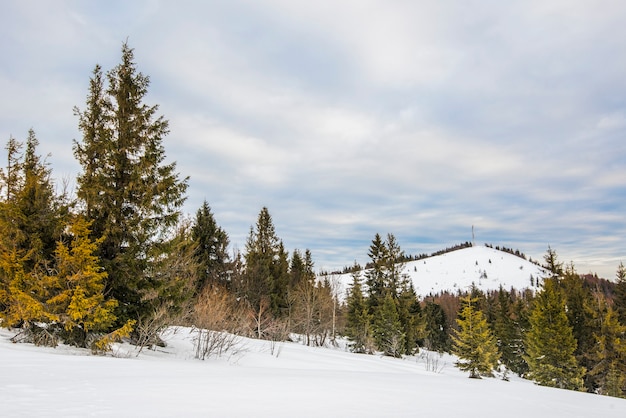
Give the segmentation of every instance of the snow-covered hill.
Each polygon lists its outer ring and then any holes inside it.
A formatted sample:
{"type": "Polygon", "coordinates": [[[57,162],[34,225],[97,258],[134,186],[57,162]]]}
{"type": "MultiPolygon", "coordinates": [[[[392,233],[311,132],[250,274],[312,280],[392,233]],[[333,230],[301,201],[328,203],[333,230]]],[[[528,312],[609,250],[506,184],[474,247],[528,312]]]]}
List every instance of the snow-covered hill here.
{"type": "MultiPolygon", "coordinates": [[[[545,271],[535,264],[509,253],[483,246],[475,246],[461,249],[444,254],[406,263],[403,272],[410,277],[419,296],[424,296],[446,290],[452,292],[468,290],[474,284],[483,291],[496,290],[501,286],[509,291],[512,286],[518,290],[537,287],[537,279],[545,278],[545,271]]],[[[336,278],[343,296],[352,280],[351,274],[342,274],[336,278]]]]}
{"type": "Polygon", "coordinates": [[[88,351],[62,346],[55,349],[35,347],[29,344],[13,344],[9,340],[13,333],[0,328],[0,416],[7,417],[304,417],[480,417],[484,418],[507,417],[584,417],[623,418],[626,413],[626,400],[538,386],[514,377],[508,382],[497,378],[471,379],[453,366],[454,358],[431,353],[403,359],[349,353],[340,348],[314,348],[295,343],[273,344],[267,341],[241,339],[238,352],[230,356],[202,361],[194,359],[192,340],[194,335],[189,328],[181,328],[175,333],[166,334],[167,347],[137,354],[132,346],[125,344],[116,346],[115,353],[120,358],[91,356],[88,351]]]}

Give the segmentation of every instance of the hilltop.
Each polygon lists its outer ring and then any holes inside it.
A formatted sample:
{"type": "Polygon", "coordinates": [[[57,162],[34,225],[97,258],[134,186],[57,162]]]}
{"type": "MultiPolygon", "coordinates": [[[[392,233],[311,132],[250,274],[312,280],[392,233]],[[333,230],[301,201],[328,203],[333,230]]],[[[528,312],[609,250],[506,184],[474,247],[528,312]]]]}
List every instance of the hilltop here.
{"type": "MultiPolygon", "coordinates": [[[[405,263],[402,273],[408,275],[412,282],[418,295],[422,297],[444,291],[456,292],[468,290],[472,284],[484,291],[496,290],[501,286],[509,291],[512,287],[519,290],[529,288],[536,288],[538,284],[537,280],[545,277],[545,269],[525,259],[507,252],[484,246],[473,246],[456,250],[442,254],[405,263]]],[[[344,294],[352,280],[351,274],[336,275],[340,290],[340,294],[344,294]]]]}

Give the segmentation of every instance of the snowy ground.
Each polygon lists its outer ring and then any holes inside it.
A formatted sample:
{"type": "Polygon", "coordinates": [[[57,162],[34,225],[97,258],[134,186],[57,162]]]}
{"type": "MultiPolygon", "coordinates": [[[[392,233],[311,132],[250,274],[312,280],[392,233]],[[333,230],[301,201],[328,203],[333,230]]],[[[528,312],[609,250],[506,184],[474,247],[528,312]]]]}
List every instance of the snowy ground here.
{"type": "Polygon", "coordinates": [[[284,343],[273,346],[268,342],[242,339],[237,353],[227,357],[202,361],[194,359],[191,334],[187,328],[167,335],[168,347],[155,351],[145,351],[137,356],[133,347],[125,344],[115,347],[115,356],[100,357],[90,355],[88,351],[61,346],[54,349],[10,342],[11,332],[0,329],[0,417],[13,417],[299,417],[492,417],[626,417],[626,400],[541,387],[519,379],[506,382],[497,378],[474,380],[452,366],[452,357],[431,354],[429,358],[437,363],[429,366],[425,358],[395,359],[349,353],[341,349],[313,348],[294,343],[284,343]]]}

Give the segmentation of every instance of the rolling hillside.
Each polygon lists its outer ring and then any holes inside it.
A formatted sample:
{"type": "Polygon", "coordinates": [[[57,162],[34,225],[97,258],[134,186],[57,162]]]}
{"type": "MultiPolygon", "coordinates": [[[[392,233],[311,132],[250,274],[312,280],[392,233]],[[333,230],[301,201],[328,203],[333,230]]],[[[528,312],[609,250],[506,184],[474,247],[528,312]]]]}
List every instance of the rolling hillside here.
{"type": "MultiPolygon", "coordinates": [[[[444,254],[406,263],[403,270],[411,279],[418,295],[423,297],[429,294],[447,290],[452,292],[468,290],[473,283],[483,291],[496,290],[501,286],[507,290],[512,287],[519,289],[537,287],[537,279],[545,276],[545,271],[535,264],[509,253],[483,246],[475,246],[457,250],[444,254]]],[[[341,274],[336,279],[339,285],[340,294],[344,295],[352,279],[351,274],[341,274]]]]}

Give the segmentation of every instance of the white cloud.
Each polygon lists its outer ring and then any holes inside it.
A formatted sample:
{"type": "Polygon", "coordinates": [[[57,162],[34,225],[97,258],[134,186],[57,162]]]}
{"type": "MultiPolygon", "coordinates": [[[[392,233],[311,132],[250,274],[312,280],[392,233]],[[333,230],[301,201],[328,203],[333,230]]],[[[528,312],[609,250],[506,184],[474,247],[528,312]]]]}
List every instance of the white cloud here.
{"type": "MultiPolygon", "coordinates": [[[[231,236],[244,239],[262,204],[268,206],[286,240],[336,263],[351,264],[376,233],[392,232],[441,247],[466,236],[473,223],[484,232],[485,240],[518,241],[541,255],[548,243],[567,252],[563,258],[606,260],[601,274],[614,270],[613,260],[626,256],[620,208],[625,205],[623,131],[626,125],[623,98],[626,93],[626,37],[621,29],[626,18],[626,6],[617,1],[604,1],[602,7],[583,1],[464,2],[342,1],[297,2],[273,0],[261,4],[249,1],[109,4],[11,5],[0,19],[0,53],[7,57],[0,66],[0,125],[4,134],[23,135],[31,125],[39,132],[43,147],[71,166],[71,140],[78,135],[71,107],[83,104],[92,67],[99,61],[107,70],[118,62],[120,44],[128,37],[137,54],[138,68],[152,78],[148,102],[159,103],[173,130],[165,143],[168,156],[175,158],[183,175],[192,174],[188,211],[206,197],[231,236]]],[[[404,244],[420,252],[416,243],[404,244]]]]}

